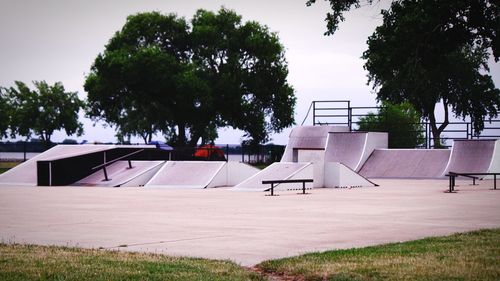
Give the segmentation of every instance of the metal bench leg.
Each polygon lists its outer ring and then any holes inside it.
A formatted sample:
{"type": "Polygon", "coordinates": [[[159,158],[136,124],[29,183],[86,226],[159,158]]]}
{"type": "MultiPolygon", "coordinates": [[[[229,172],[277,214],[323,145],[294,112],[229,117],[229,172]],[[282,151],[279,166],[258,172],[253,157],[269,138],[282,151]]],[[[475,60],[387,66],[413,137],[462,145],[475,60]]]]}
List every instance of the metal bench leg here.
{"type": "Polygon", "coordinates": [[[305,189],[306,191],[305,186],[305,182],[303,182],[303,194],[305,194],[305,189]]]}
{"type": "Polygon", "coordinates": [[[274,188],[274,184],[272,182],[271,184],[271,196],[274,196],[274,191],[273,193],[274,188]]]}

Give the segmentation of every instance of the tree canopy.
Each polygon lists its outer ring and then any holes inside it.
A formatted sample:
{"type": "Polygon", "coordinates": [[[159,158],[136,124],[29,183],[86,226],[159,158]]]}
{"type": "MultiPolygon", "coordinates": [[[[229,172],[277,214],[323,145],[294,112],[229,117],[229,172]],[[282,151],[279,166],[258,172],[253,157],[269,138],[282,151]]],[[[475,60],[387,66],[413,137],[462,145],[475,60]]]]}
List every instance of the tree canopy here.
{"type": "Polygon", "coordinates": [[[487,1],[415,0],[404,0],[392,3],[390,11],[383,11],[383,23],[368,40],[368,49],[362,56],[366,60],[365,69],[369,71],[369,79],[377,93],[377,99],[398,103],[408,101],[429,121],[433,135],[435,148],[441,146],[440,135],[449,123],[449,108],[458,117],[465,118],[470,117],[473,123],[474,131],[478,134],[484,127],[483,120],[485,116],[492,118],[497,116],[500,105],[500,92],[495,86],[490,75],[488,65],[489,52],[494,40],[490,37],[495,34],[491,23],[499,20],[494,15],[495,4],[488,5],[487,1]],[[444,122],[438,126],[434,108],[439,101],[443,104],[444,122]]]}
{"type": "Polygon", "coordinates": [[[415,110],[411,104],[407,102],[395,105],[388,102],[382,102],[382,105],[377,113],[369,113],[366,117],[361,117],[357,123],[359,127],[358,130],[361,131],[388,132],[388,148],[414,148],[424,144],[425,143],[425,139],[424,135],[425,129],[421,122],[421,115],[415,110]]]}
{"type": "Polygon", "coordinates": [[[2,92],[7,96],[11,107],[16,110],[10,111],[10,129],[12,138],[17,135],[29,138],[34,134],[39,136],[45,143],[50,143],[52,134],[58,130],[64,129],[67,135],[77,134],[79,137],[83,132],[83,126],[78,120],[78,112],[84,106],[83,102],[79,99],[76,92],[66,92],[62,83],[58,82],[51,86],[44,81],[34,81],[35,90],[31,90],[25,83],[19,81],[15,81],[15,86],[8,88],[2,88],[2,92]]]}
{"type": "Polygon", "coordinates": [[[98,55],[83,86],[88,93],[89,108],[86,114],[95,120],[101,119],[116,127],[120,136],[138,135],[148,142],[152,135],[159,132],[163,133],[169,143],[177,145],[194,145],[201,139],[203,143],[212,142],[217,136],[217,128],[228,126],[244,130],[248,138],[257,143],[266,142],[271,132],[278,132],[294,123],[293,114],[295,103],[293,89],[287,82],[288,69],[284,54],[284,49],[275,33],[269,32],[268,28],[256,22],[242,22],[241,17],[232,11],[222,8],[216,13],[198,9],[190,23],[172,14],[164,15],[157,12],[143,13],[129,16],[123,28],[111,38],[103,53],[98,55]]]}
{"type": "Polygon", "coordinates": [[[0,87],[0,139],[7,137],[8,137],[9,128],[11,123],[11,118],[12,112],[13,110],[6,90],[0,87]]]}
{"type": "MultiPolygon", "coordinates": [[[[387,100],[393,103],[410,102],[424,118],[428,118],[436,146],[441,146],[440,135],[449,123],[449,109],[458,117],[465,118],[470,117],[473,123],[475,133],[479,133],[484,127],[483,119],[496,117],[500,106],[500,93],[489,75],[488,60],[491,53],[497,62],[500,56],[500,41],[497,35],[500,28],[500,5],[498,1],[486,0],[399,0],[392,2],[390,9],[382,11],[383,23],[368,40],[368,49],[362,56],[366,60],[365,69],[369,71],[369,83],[373,83],[379,101],[387,100]],[[439,101],[443,104],[444,122],[437,124],[434,108],[439,101]]],[[[372,4],[372,0],[329,0],[333,12],[327,15],[327,34],[333,34],[337,29],[340,22],[344,20],[343,13],[353,8],[358,8],[364,4],[372,4]]],[[[306,3],[310,5],[316,1],[311,0],[306,3]]]]}

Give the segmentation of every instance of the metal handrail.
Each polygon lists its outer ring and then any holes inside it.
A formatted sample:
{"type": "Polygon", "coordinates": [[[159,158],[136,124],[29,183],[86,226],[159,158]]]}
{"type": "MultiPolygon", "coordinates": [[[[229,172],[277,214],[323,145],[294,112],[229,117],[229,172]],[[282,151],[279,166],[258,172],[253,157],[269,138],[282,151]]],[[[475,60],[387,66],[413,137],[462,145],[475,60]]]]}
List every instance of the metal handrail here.
{"type": "MultiPolygon", "coordinates": [[[[135,151],[126,155],[120,157],[108,162],[106,162],[97,166],[94,167],[90,170],[96,170],[102,168],[104,173],[104,177],[105,177],[104,181],[108,181],[110,180],[108,177],[106,167],[116,162],[133,155],[138,153],[144,151],[144,149],[140,149],[140,150],[135,151]]],[[[128,162],[130,170],[132,168],[133,168],[129,159],[128,162]]],[[[103,152],[106,153],[106,151],[103,152]]]]}

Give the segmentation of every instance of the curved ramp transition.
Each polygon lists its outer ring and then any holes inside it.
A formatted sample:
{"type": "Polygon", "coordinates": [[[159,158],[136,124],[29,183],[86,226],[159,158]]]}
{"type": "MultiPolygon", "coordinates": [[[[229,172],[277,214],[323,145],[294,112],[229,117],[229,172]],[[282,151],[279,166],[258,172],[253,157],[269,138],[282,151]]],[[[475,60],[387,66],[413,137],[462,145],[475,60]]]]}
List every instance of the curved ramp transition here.
{"type": "Polygon", "coordinates": [[[366,178],[437,178],[441,177],[450,157],[450,150],[446,149],[434,149],[430,150],[418,149],[376,149],[360,169],[359,173],[366,178]]]}

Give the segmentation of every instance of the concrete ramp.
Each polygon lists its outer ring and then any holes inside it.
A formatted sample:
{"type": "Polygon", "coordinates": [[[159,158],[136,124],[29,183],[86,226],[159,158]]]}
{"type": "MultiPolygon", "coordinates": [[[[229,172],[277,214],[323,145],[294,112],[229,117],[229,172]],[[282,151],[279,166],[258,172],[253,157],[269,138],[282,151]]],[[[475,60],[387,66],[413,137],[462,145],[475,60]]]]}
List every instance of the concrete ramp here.
{"type": "MultiPolygon", "coordinates": [[[[237,185],[232,190],[236,190],[266,191],[270,189],[270,185],[263,185],[261,181],[268,180],[280,180],[313,178],[313,167],[312,163],[302,163],[282,162],[278,162],[272,164],[258,173],[237,185]]],[[[276,190],[285,190],[302,188],[302,184],[281,184],[275,187],[276,190]]],[[[312,184],[306,184],[306,188],[312,188],[312,184]]]]}
{"type": "Polygon", "coordinates": [[[114,147],[114,145],[58,145],[42,153],[11,169],[0,175],[0,185],[6,185],[13,186],[11,185],[37,186],[37,161],[48,160],[59,158],[76,156],[96,152],[108,150],[114,147]]]}
{"type": "Polygon", "coordinates": [[[499,152],[495,152],[495,148],[497,145],[498,140],[454,140],[449,162],[443,174],[443,175],[449,172],[466,173],[481,173],[490,172],[490,167],[493,169],[497,169],[499,159],[495,159],[495,155],[499,152]]]}
{"type": "Polygon", "coordinates": [[[411,178],[415,179],[422,178],[441,178],[450,157],[450,150],[446,149],[434,149],[430,150],[418,149],[375,149],[358,173],[367,178],[411,178]]]}
{"type": "Polygon", "coordinates": [[[105,181],[104,171],[101,169],[89,176],[75,183],[74,185],[81,186],[93,186],[114,187],[118,187],[126,184],[132,181],[134,186],[141,186],[147,183],[151,178],[161,167],[166,161],[131,161],[132,168],[129,167],[128,161],[117,161],[106,168],[108,177],[108,181],[105,181]],[[149,172],[154,170],[154,173],[149,172]]]}
{"type": "Polygon", "coordinates": [[[336,162],[327,162],[326,161],[324,171],[325,169],[324,187],[344,188],[361,187],[365,187],[376,186],[378,185],[360,175],[350,168],[342,163],[336,162]]]}
{"type": "Polygon", "coordinates": [[[345,165],[354,171],[358,171],[376,147],[377,148],[387,148],[388,140],[387,133],[363,132],[337,132],[333,133],[329,133],[325,151],[325,162],[339,162],[345,165]]]}
{"type": "Polygon", "coordinates": [[[226,186],[233,186],[240,183],[259,172],[260,170],[244,163],[234,162],[208,161],[168,161],[145,185],[145,187],[172,188],[206,188],[226,186]]]}
{"type": "Polygon", "coordinates": [[[320,149],[324,150],[326,146],[326,142],[328,137],[328,133],[333,132],[348,132],[349,128],[346,126],[301,126],[293,128],[290,134],[287,146],[286,147],[281,162],[297,162],[296,149],[320,149]]]}

